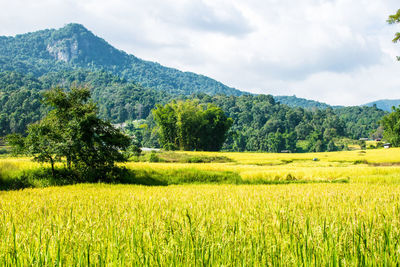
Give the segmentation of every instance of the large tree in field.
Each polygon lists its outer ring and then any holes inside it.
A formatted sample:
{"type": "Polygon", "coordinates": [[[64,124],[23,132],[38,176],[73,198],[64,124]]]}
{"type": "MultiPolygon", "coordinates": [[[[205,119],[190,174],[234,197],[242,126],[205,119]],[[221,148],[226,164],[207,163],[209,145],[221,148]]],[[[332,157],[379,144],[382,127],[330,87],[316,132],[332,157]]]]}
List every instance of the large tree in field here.
{"type": "Polygon", "coordinates": [[[113,167],[115,162],[120,162],[126,160],[120,150],[128,148],[131,139],[115,128],[108,122],[104,121],[97,117],[97,108],[95,104],[89,100],[90,96],[90,91],[85,88],[73,88],[68,92],[58,88],[54,88],[44,94],[44,103],[52,108],[45,118],[37,123],[28,126],[27,135],[25,138],[17,135],[13,135],[8,138],[10,144],[20,152],[34,156],[34,159],[40,162],[50,162],[52,167],[52,172],[54,176],[54,163],[65,159],[65,164],[68,169],[74,169],[85,175],[105,175],[113,167]]]}
{"type": "Polygon", "coordinates": [[[227,117],[221,109],[211,104],[207,106],[199,104],[197,100],[188,100],[184,101],[174,101],[163,106],[159,104],[153,112],[154,118],[158,126],[159,132],[159,142],[167,149],[195,150],[212,151],[216,151],[220,150],[226,138],[226,134],[232,124],[232,119],[227,117]]]}

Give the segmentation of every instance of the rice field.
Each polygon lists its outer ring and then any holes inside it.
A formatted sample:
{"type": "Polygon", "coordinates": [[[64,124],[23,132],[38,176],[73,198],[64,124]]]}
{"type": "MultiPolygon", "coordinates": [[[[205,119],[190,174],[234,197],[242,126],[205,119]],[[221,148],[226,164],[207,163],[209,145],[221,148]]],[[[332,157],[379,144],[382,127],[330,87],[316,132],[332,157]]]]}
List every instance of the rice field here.
{"type": "Polygon", "coordinates": [[[189,154],[211,156],[222,156],[230,159],[234,162],[220,163],[202,163],[196,164],[174,163],[175,164],[166,163],[130,162],[126,164],[129,168],[137,170],[152,170],[162,172],[166,170],[171,170],[194,169],[204,171],[229,171],[238,173],[243,180],[248,181],[259,180],[270,181],[286,179],[289,175],[299,181],[332,181],[340,179],[347,179],[352,182],[361,183],[400,183],[400,149],[396,148],[390,149],[382,149],[374,150],[319,153],[284,154],[264,153],[231,153],[209,152],[183,152],[189,154]]]}
{"type": "MultiPolygon", "coordinates": [[[[132,170],[152,170],[160,173],[172,170],[227,171],[237,173],[244,180],[261,179],[273,179],[290,175],[300,180],[313,180],[322,179],[323,183],[302,183],[267,185],[193,184],[158,186],[96,184],[83,184],[11,191],[0,191],[0,265],[5,266],[176,266],[258,266],[271,265],[286,266],[301,265],[328,266],[381,265],[391,266],[400,265],[400,149],[381,150],[375,150],[306,154],[223,153],[217,153],[234,161],[223,163],[162,163],[130,162],[125,165],[132,170]],[[330,179],[348,178],[348,183],[329,183],[330,179]]],[[[25,158],[0,158],[0,175],[11,177],[23,169],[34,169],[40,166],[25,158]]],[[[213,156],[216,153],[185,152],[213,156]]]]}

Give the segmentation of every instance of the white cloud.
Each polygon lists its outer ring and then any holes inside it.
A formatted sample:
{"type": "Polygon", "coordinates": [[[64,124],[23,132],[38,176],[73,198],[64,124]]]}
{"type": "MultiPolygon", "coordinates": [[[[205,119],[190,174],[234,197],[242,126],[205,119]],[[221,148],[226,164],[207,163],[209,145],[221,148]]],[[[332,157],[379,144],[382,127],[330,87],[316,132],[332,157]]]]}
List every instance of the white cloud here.
{"type": "Polygon", "coordinates": [[[12,35],[47,28],[56,28],[70,22],[79,22],[118,48],[147,60],[157,61],[164,65],[207,75],[239,89],[260,93],[269,93],[277,95],[296,95],[335,104],[357,104],[381,98],[400,98],[400,63],[395,62],[395,55],[400,55],[400,48],[390,42],[397,28],[388,26],[385,21],[388,15],[399,9],[398,0],[303,0],[299,1],[285,0],[136,0],[95,1],[62,0],[0,0],[0,35],[12,35]]]}

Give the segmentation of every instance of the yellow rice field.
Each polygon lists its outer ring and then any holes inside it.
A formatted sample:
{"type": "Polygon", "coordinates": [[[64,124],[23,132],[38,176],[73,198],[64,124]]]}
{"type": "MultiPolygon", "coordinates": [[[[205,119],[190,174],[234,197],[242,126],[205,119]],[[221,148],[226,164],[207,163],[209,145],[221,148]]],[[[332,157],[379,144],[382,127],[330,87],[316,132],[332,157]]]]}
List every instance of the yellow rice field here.
{"type": "MultiPolygon", "coordinates": [[[[173,163],[126,163],[131,170],[150,169],[155,171],[191,169],[236,172],[244,179],[284,177],[289,173],[298,179],[324,179],[349,178],[349,183],[319,183],[268,185],[189,185],[153,186],[90,184],[11,191],[0,191],[0,266],[15,266],[183,266],[263,266],[267,265],[290,266],[306,265],[321,266],[364,266],[379,265],[394,266],[400,264],[400,164],[400,149],[380,150],[304,154],[217,153],[230,158],[234,162],[181,164],[173,163]]],[[[12,173],[24,168],[36,168],[40,166],[25,158],[11,159],[0,159],[0,173],[12,173]]],[[[189,153],[213,155],[215,153],[193,152],[184,152],[189,153]]]]}
{"type": "Polygon", "coordinates": [[[165,170],[184,169],[195,169],[211,171],[230,171],[238,173],[245,180],[283,178],[290,174],[300,180],[330,180],[348,178],[351,182],[372,183],[381,183],[383,182],[396,183],[400,182],[400,149],[397,148],[385,149],[357,151],[319,153],[285,154],[263,153],[230,153],[208,152],[183,152],[188,154],[214,156],[226,156],[235,162],[221,163],[200,163],[196,164],[174,163],[139,163],[131,162],[125,165],[132,169],[148,169],[161,171],[165,170]],[[317,162],[312,160],[317,158],[317,162]]]}

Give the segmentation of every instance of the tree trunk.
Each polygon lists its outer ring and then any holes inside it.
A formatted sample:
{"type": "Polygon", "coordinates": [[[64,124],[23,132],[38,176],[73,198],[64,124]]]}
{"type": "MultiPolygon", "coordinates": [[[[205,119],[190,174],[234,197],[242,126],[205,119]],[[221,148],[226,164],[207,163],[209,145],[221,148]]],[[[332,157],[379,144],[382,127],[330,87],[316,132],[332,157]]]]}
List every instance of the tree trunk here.
{"type": "Polygon", "coordinates": [[[51,164],[52,176],[54,180],[55,178],[55,172],[54,165],[54,161],[51,157],[50,160],[51,164]]]}
{"type": "Polygon", "coordinates": [[[69,171],[71,168],[71,160],[69,156],[67,156],[67,167],[69,171]]]}

